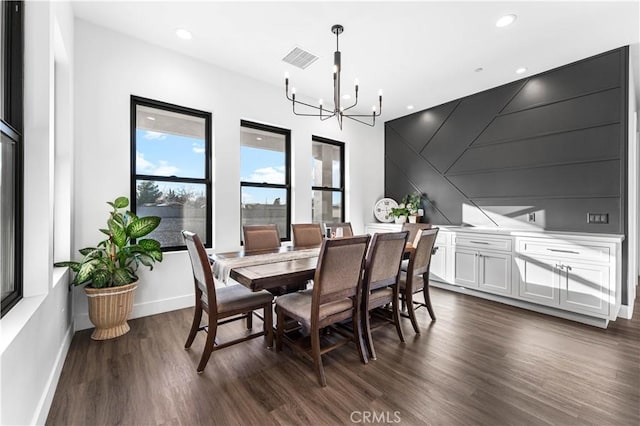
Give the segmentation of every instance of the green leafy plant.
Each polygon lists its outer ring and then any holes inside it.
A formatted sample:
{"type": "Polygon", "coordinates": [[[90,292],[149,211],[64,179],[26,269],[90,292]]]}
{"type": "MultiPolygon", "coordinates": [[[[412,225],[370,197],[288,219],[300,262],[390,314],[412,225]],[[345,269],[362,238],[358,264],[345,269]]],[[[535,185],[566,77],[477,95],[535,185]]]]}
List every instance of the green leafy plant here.
{"type": "Polygon", "coordinates": [[[404,203],[409,212],[410,215],[415,215],[418,213],[418,209],[420,209],[421,203],[421,199],[422,197],[418,194],[409,194],[402,199],[402,203],[404,203]]]}
{"type": "Polygon", "coordinates": [[[409,194],[403,198],[397,208],[392,208],[389,215],[393,217],[416,215],[421,207],[421,203],[422,197],[418,194],[409,194]]]}
{"type": "Polygon", "coordinates": [[[155,262],[161,262],[163,258],[160,243],[153,239],[140,239],[155,230],[162,219],[157,216],[138,217],[132,212],[124,209],[130,205],[127,197],[117,197],[114,202],[107,202],[113,209],[107,222],[107,229],[99,229],[109,237],[98,243],[96,247],[89,247],[78,250],[83,257],[80,261],[57,262],[55,266],[70,268],[76,274],[71,284],[76,285],[86,284],[90,287],[97,288],[115,287],[129,284],[138,280],[136,273],[139,266],[143,265],[152,269],[155,262]]]}

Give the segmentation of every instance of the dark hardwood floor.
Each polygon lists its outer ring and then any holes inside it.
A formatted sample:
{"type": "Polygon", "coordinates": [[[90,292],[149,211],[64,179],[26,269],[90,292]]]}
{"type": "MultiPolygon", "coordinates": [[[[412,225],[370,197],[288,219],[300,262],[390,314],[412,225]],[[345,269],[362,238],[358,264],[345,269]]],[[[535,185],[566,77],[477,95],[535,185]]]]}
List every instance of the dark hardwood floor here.
{"type": "MultiPolygon", "coordinates": [[[[347,345],[323,357],[329,387],[320,388],[310,362],[286,349],[280,354],[265,348],[262,338],[214,352],[203,375],[195,374],[205,338],[201,332],[189,352],[183,349],[192,316],[191,308],[130,321],[131,332],[113,341],[91,342],[89,329],[75,334],[47,421],[48,425],[96,425],[205,424],[235,425],[388,423],[392,424],[477,425],[640,425],[640,304],[636,303],[634,320],[618,320],[604,330],[434,288],[431,295],[438,320],[432,324],[425,309],[417,310],[422,333],[416,337],[408,320],[403,320],[406,344],[400,344],[393,325],[373,331],[378,359],[361,365],[354,345],[347,345]]],[[[243,332],[240,324],[231,326],[233,333],[243,332]]],[[[253,326],[262,326],[256,319],[253,326]]]]}

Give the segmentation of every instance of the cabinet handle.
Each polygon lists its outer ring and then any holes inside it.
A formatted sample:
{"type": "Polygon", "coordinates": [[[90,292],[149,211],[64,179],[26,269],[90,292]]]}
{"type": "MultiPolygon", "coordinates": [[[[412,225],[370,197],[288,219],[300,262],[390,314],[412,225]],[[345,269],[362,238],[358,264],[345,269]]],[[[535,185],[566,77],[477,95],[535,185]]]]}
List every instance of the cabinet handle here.
{"type": "Polygon", "coordinates": [[[479,241],[469,241],[470,243],[479,244],[487,245],[491,244],[489,242],[479,241]]]}
{"type": "Polygon", "coordinates": [[[575,254],[581,254],[578,252],[569,250],[555,249],[548,248],[547,250],[549,251],[556,252],[566,253],[575,254]]]}

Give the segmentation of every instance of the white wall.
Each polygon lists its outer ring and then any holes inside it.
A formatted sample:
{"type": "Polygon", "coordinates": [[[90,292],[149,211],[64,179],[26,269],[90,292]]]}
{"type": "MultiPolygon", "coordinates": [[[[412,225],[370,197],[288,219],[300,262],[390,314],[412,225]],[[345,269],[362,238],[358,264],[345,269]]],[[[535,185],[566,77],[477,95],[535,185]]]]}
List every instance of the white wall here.
{"type": "MultiPolygon", "coordinates": [[[[240,171],[239,164],[240,119],[246,119],[292,130],[292,222],[311,221],[311,136],[316,135],[346,142],[346,219],[352,222],[356,231],[364,232],[365,223],[373,219],[371,210],[374,203],[384,192],[384,161],[383,122],[372,128],[348,121],[341,133],[335,121],[321,122],[313,118],[294,116],[278,80],[273,86],[103,28],[77,19],[75,46],[75,141],[75,249],[93,244],[101,238],[97,228],[104,227],[108,208],[105,202],[119,195],[130,196],[130,94],[212,112],[213,116],[214,194],[213,231],[214,251],[238,250],[240,238],[240,171]]],[[[140,273],[142,283],[137,289],[133,316],[136,317],[192,305],[193,292],[190,266],[186,252],[166,253],[165,260],[149,273],[140,273]]],[[[87,317],[86,298],[79,288],[75,296],[76,328],[90,327],[87,317]]],[[[330,75],[322,84],[331,85],[330,75]]]]}
{"type": "MultiPolygon", "coordinates": [[[[58,145],[72,146],[72,140],[59,141],[55,139],[55,124],[67,129],[73,127],[71,96],[73,72],[73,18],[70,3],[25,2],[25,56],[24,203],[24,297],[0,322],[2,329],[0,353],[1,373],[0,424],[44,424],[73,333],[71,295],[67,289],[68,275],[65,270],[53,269],[54,195],[71,193],[68,183],[55,189],[53,176],[54,154],[58,145]],[[61,92],[59,102],[54,102],[54,63],[61,60],[59,88],[61,92]],[[68,113],[55,117],[54,104],[68,113]],[[54,35],[57,31],[58,50],[54,46],[54,35]]],[[[71,175],[70,162],[61,161],[60,174],[71,175]]],[[[60,235],[61,246],[70,246],[69,235],[60,235]]]]}

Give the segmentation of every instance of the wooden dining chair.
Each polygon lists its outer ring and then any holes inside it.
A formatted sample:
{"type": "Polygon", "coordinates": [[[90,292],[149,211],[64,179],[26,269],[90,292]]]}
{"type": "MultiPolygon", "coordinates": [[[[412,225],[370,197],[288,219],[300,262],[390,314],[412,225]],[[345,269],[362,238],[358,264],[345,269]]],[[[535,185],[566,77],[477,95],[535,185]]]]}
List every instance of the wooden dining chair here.
{"type": "Polygon", "coordinates": [[[283,342],[292,343],[292,349],[301,351],[312,358],[319,383],[323,387],[327,385],[321,355],[351,341],[355,342],[361,361],[366,362],[361,322],[362,270],[370,235],[346,238],[324,240],[321,247],[314,279],[314,289],[280,296],[276,300],[277,321],[276,350],[281,352],[283,342]],[[321,330],[330,325],[348,319],[352,319],[354,332],[341,341],[321,348],[320,343],[321,330]],[[290,340],[284,334],[285,322],[289,319],[297,321],[304,330],[308,330],[311,341],[310,351],[290,340]]]}
{"type": "Polygon", "coordinates": [[[269,224],[265,225],[243,225],[243,233],[244,251],[253,251],[274,249],[278,249],[281,244],[280,237],[277,225],[273,224],[269,224]]]}
{"type": "Polygon", "coordinates": [[[187,247],[193,271],[195,290],[195,306],[193,322],[184,349],[190,348],[198,331],[206,331],[207,337],[201,359],[196,371],[201,374],[206,366],[212,352],[260,336],[265,336],[268,348],[273,346],[273,326],[272,307],[273,295],[267,291],[253,292],[239,284],[216,289],[213,275],[208,256],[202,243],[197,234],[187,231],[181,231],[187,247]],[[247,319],[247,329],[251,329],[253,310],[264,309],[264,318],[262,330],[228,342],[216,343],[217,326],[243,319],[247,319]],[[202,312],[207,312],[207,325],[201,326],[202,312]]]}
{"type": "Polygon", "coordinates": [[[402,273],[399,283],[400,291],[400,296],[406,306],[409,318],[416,334],[420,333],[415,315],[415,306],[420,307],[426,307],[432,320],[436,319],[431,302],[429,290],[429,272],[430,262],[436,238],[439,228],[433,228],[420,231],[414,242],[413,248],[410,253],[407,271],[402,273]],[[424,303],[413,300],[413,294],[422,291],[424,296],[424,303]]]}
{"type": "Polygon", "coordinates": [[[409,243],[413,244],[419,231],[432,228],[432,225],[429,223],[404,223],[402,227],[402,231],[409,231],[408,242],[409,243]]]}
{"type": "Polygon", "coordinates": [[[400,341],[405,342],[400,322],[399,305],[399,291],[400,267],[409,233],[409,231],[390,233],[378,233],[374,235],[368,250],[363,282],[363,307],[362,311],[365,342],[370,358],[376,359],[371,330],[371,310],[391,304],[392,321],[396,328],[400,341]]]}
{"type": "Polygon", "coordinates": [[[306,248],[319,247],[323,240],[323,235],[321,225],[317,223],[304,223],[300,224],[292,224],[293,246],[297,248],[306,248]]]}
{"type": "Polygon", "coordinates": [[[353,236],[353,232],[352,227],[350,222],[345,222],[347,223],[327,223],[326,222],[325,227],[330,227],[332,232],[333,233],[338,234],[336,229],[341,228],[342,230],[342,236],[345,237],[353,236]]]}

